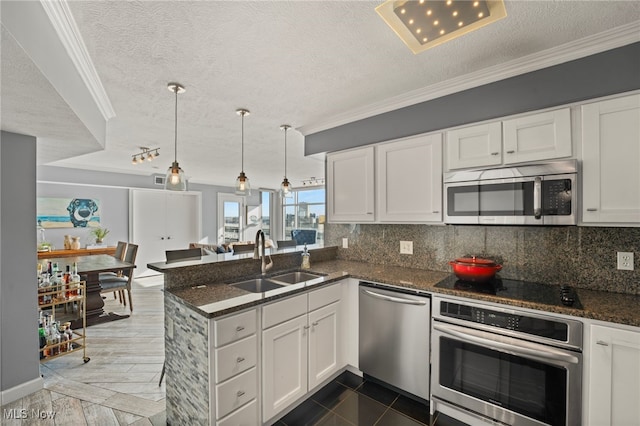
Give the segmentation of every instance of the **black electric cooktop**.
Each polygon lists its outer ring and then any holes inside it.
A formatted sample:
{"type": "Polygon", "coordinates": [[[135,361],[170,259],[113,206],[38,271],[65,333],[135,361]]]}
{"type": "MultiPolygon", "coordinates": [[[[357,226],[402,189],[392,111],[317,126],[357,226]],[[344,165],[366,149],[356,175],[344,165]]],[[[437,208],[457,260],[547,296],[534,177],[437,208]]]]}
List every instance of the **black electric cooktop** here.
{"type": "Polygon", "coordinates": [[[455,290],[465,292],[494,295],[505,298],[548,305],[572,307],[570,308],[583,309],[575,292],[571,287],[508,279],[501,278],[497,276],[488,282],[480,283],[466,281],[458,279],[455,275],[452,275],[434,286],[436,287],[455,290]]]}

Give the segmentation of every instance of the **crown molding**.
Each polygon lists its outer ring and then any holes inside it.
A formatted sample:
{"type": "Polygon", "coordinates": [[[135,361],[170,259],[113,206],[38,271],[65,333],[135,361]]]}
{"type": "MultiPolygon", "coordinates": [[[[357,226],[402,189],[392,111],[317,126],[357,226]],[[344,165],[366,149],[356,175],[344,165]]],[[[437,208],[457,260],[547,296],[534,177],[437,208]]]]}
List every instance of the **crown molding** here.
{"type": "Polygon", "coordinates": [[[39,0],[59,38],[83,81],[105,120],[105,122],[116,116],[115,112],[84,43],[82,36],[70,10],[66,0],[49,1],[47,0],[39,0]]]}
{"type": "Polygon", "coordinates": [[[636,21],[625,25],[539,52],[524,57],[439,83],[412,91],[375,103],[321,120],[313,124],[302,126],[296,129],[305,136],[384,113],[476,87],[574,60],[640,41],[640,22],[636,21]]]}

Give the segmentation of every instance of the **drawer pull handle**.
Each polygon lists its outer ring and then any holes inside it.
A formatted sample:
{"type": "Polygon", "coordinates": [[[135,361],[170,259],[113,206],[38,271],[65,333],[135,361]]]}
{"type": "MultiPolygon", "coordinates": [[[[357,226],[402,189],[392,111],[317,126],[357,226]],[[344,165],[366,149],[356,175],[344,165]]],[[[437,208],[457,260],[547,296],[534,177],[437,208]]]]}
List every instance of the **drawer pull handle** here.
{"type": "Polygon", "coordinates": [[[609,346],[607,342],[599,340],[595,343],[602,346],[609,346]]]}
{"type": "Polygon", "coordinates": [[[312,325],[314,326],[318,326],[319,322],[313,322],[312,325]]]}
{"type": "Polygon", "coordinates": [[[439,211],[438,210],[434,210],[433,213],[439,213],[439,211]]]}
{"type": "Polygon", "coordinates": [[[306,330],[310,328],[310,326],[306,325],[302,327],[306,330]]]}
{"type": "Polygon", "coordinates": [[[593,212],[597,211],[597,208],[587,208],[588,213],[589,212],[593,212]]]}
{"type": "Polygon", "coordinates": [[[236,329],[237,332],[243,331],[246,328],[243,326],[237,326],[236,329]]]}
{"type": "Polygon", "coordinates": [[[512,154],[516,152],[514,150],[510,150],[506,152],[508,153],[506,154],[512,154]]]}
{"type": "Polygon", "coordinates": [[[236,363],[238,363],[242,362],[246,359],[242,357],[238,357],[236,361],[238,362],[236,363]]]}
{"type": "Polygon", "coordinates": [[[499,155],[499,152],[492,152],[491,155],[495,156],[499,155]]]}
{"type": "Polygon", "coordinates": [[[243,397],[241,396],[245,395],[245,391],[240,390],[240,391],[237,392],[237,397],[243,397]]]}

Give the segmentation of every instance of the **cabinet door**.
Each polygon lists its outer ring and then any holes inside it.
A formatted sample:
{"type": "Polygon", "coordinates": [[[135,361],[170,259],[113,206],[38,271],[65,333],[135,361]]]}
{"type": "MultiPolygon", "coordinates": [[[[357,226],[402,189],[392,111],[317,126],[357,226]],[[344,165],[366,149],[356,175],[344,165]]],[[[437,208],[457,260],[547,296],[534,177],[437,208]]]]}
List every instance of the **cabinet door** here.
{"type": "Polygon", "coordinates": [[[640,95],[634,95],[593,103],[582,106],[582,163],[583,177],[582,194],[583,200],[582,221],[586,223],[640,223],[640,149],[640,95]]]}
{"type": "Polygon", "coordinates": [[[337,371],[342,367],[341,356],[341,341],[339,333],[340,327],[339,301],[332,304],[316,310],[309,313],[309,325],[311,326],[309,337],[309,389],[311,390],[337,371]]]}
{"type": "Polygon", "coordinates": [[[331,154],[327,155],[327,207],[328,221],[333,222],[371,222],[375,221],[374,208],[374,147],[365,148],[331,154]]]}
{"type": "Polygon", "coordinates": [[[432,135],[420,136],[378,146],[376,154],[377,174],[376,196],[378,221],[395,223],[402,222],[438,222],[442,220],[442,142],[441,133],[432,135]]]}
{"type": "Polygon", "coordinates": [[[572,155],[571,127],[570,112],[569,107],[564,109],[526,116],[503,121],[503,129],[504,163],[507,164],[567,157],[572,155]]]}
{"type": "Polygon", "coordinates": [[[263,351],[262,355],[263,375],[263,420],[267,421],[298,399],[306,394],[308,383],[307,373],[308,365],[308,335],[307,314],[263,331],[263,351]]]}
{"type": "Polygon", "coordinates": [[[478,125],[452,130],[447,132],[447,169],[456,169],[498,165],[502,163],[502,127],[501,122],[495,122],[486,124],[478,125]]]}
{"type": "Polygon", "coordinates": [[[588,424],[597,425],[640,425],[640,331],[636,332],[609,327],[597,326],[591,326],[591,336],[590,359],[588,368],[589,382],[588,424]]]}

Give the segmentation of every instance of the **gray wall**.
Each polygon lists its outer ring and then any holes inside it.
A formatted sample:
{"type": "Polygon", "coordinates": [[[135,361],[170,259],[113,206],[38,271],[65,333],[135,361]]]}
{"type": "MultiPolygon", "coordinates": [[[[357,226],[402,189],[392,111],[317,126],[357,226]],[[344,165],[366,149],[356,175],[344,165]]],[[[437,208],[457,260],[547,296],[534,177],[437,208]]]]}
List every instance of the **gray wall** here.
{"type": "Polygon", "coordinates": [[[26,383],[40,379],[39,372],[37,317],[37,279],[35,266],[37,261],[35,234],[36,224],[35,212],[36,190],[36,138],[2,131],[0,135],[0,386],[3,393],[26,383]]]}
{"type": "MultiPolygon", "coordinates": [[[[128,240],[129,230],[129,188],[146,188],[159,189],[163,187],[154,184],[151,176],[113,173],[46,166],[39,166],[37,172],[38,181],[37,190],[37,197],[90,198],[100,199],[101,205],[101,225],[110,229],[110,233],[105,241],[110,245],[114,245],[118,240],[128,240]]],[[[234,187],[228,187],[198,184],[190,184],[188,190],[193,191],[198,191],[202,193],[202,238],[208,237],[210,242],[215,243],[217,239],[217,196],[218,192],[227,193],[234,193],[234,187]]],[[[66,228],[64,229],[49,229],[45,231],[47,240],[57,248],[63,248],[63,239],[66,234],[80,236],[83,246],[93,241],[87,229],[66,228]]],[[[254,190],[252,196],[247,199],[247,204],[259,204],[259,192],[254,190]]]]}
{"type": "Polygon", "coordinates": [[[305,136],[305,155],[336,151],[485,120],[541,109],[633,90],[640,88],[640,43],[634,43],[623,47],[499,81],[378,115],[305,136]]]}

